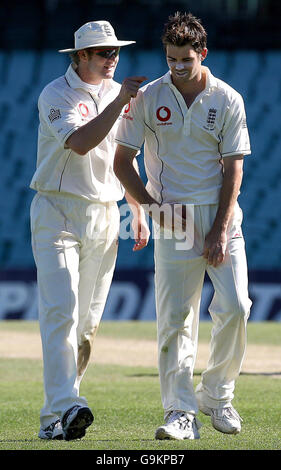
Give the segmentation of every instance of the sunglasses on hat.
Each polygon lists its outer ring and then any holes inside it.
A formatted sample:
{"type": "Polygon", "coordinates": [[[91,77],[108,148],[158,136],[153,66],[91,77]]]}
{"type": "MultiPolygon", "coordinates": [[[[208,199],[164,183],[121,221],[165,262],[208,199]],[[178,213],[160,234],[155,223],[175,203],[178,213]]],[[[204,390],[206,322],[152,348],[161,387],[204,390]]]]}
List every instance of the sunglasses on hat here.
{"type": "Polygon", "coordinates": [[[109,49],[94,49],[95,55],[97,55],[103,58],[109,59],[113,57],[117,57],[119,54],[120,48],[118,47],[119,48],[109,49]]]}

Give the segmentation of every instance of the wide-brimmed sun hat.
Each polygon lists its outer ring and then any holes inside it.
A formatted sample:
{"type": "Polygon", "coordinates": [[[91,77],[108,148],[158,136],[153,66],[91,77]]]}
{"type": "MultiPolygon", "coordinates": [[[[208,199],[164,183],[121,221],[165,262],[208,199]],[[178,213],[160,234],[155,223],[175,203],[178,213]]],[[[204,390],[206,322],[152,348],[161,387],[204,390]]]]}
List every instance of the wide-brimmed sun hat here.
{"type": "Polygon", "coordinates": [[[115,32],[113,28],[109,22],[101,20],[102,21],[95,21],[89,22],[80,27],[74,34],[74,48],[66,49],[59,50],[59,52],[73,52],[87,48],[94,47],[120,47],[135,43],[137,41],[121,41],[116,38],[115,32]]]}

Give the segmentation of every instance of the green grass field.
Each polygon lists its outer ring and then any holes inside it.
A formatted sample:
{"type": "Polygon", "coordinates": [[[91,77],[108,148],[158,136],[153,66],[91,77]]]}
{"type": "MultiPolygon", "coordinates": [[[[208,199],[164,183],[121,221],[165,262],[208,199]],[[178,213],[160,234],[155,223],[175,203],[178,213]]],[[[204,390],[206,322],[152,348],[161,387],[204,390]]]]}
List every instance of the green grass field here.
{"type": "MultiPolygon", "coordinates": [[[[198,417],[203,425],[200,431],[201,439],[194,441],[155,441],[154,436],[155,429],[163,422],[163,414],[160,399],[158,371],[156,367],[148,367],[90,363],[81,388],[81,395],[86,396],[95,416],[95,421],[83,439],[69,442],[61,441],[42,441],[37,437],[39,426],[39,414],[43,399],[42,386],[42,363],[40,359],[10,358],[0,357],[0,450],[131,450],[154,451],[221,450],[281,450],[281,357],[279,371],[272,375],[264,373],[242,373],[237,381],[235,398],[233,403],[243,418],[242,431],[239,435],[233,436],[225,435],[214,430],[211,425],[210,418],[200,413],[198,417]]],[[[128,338],[137,340],[144,338],[154,340],[156,334],[154,322],[103,322],[97,335],[112,339],[112,347],[114,353],[114,340],[128,338]]],[[[252,344],[281,346],[281,323],[250,323],[248,329],[248,342],[252,344]]],[[[8,335],[14,331],[39,333],[37,322],[0,322],[0,332],[8,335]]],[[[200,329],[199,344],[209,341],[210,323],[202,323],[200,329]]],[[[194,385],[198,383],[202,370],[195,370],[194,385]]]]}

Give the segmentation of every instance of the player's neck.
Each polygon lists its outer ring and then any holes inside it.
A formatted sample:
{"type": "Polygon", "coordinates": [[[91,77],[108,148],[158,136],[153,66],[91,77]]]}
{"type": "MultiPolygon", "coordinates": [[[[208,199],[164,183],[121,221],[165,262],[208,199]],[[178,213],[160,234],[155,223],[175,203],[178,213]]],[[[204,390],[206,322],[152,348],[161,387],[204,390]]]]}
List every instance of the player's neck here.
{"type": "Polygon", "coordinates": [[[183,96],[188,106],[190,106],[198,94],[199,94],[205,89],[206,85],[206,74],[200,67],[200,71],[193,77],[187,80],[182,81],[173,80],[174,84],[179,91],[183,96]]]}
{"type": "Polygon", "coordinates": [[[203,91],[206,86],[206,74],[200,69],[197,74],[193,77],[192,77],[187,80],[174,80],[174,84],[180,92],[184,95],[195,95],[201,93],[201,91],[203,91]]]}
{"type": "Polygon", "coordinates": [[[76,72],[82,81],[91,85],[100,85],[102,81],[103,81],[101,77],[95,74],[89,72],[88,70],[78,66],[76,69],[76,72]]]}

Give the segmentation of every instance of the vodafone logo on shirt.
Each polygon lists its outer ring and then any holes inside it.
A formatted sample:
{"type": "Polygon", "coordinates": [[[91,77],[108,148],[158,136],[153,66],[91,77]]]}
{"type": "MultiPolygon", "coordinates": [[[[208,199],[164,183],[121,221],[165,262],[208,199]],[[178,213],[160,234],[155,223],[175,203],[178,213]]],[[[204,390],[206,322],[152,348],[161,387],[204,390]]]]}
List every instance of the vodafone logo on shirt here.
{"type": "Polygon", "coordinates": [[[171,112],[169,108],[166,106],[162,106],[158,108],[156,112],[156,116],[158,120],[159,121],[161,122],[156,125],[171,125],[172,123],[173,122],[168,122],[171,116],[171,112]]]}
{"type": "Polygon", "coordinates": [[[83,117],[87,117],[89,112],[88,107],[83,103],[81,103],[78,105],[79,107],[80,112],[83,117]]]}
{"type": "Polygon", "coordinates": [[[130,112],[131,104],[132,103],[128,103],[124,110],[124,115],[123,113],[122,118],[129,119],[129,120],[133,120],[134,119],[130,116],[128,116],[129,110],[130,112]]]}

